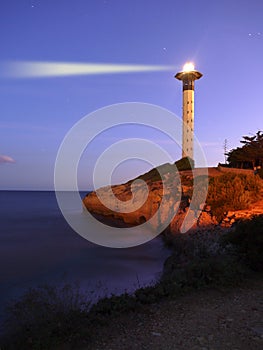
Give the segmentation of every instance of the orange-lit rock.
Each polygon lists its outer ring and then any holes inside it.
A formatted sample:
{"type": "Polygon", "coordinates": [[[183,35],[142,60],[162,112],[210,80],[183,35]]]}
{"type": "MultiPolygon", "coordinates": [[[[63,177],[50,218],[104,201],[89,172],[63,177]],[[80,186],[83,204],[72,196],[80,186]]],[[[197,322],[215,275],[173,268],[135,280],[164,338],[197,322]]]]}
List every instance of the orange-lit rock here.
{"type": "Polygon", "coordinates": [[[166,221],[169,223],[171,217],[178,206],[181,197],[179,175],[176,175],[173,179],[167,178],[163,181],[147,181],[146,186],[142,183],[132,188],[133,194],[131,190],[132,181],[123,185],[101,188],[96,192],[92,192],[85,197],[83,201],[84,206],[93,214],[98,215],[102,215],[107,218],[116,219],[121,220],[127,224],[136,225],[143,223],[152,219],[152,223],[153,227],[158,227],[159,224],[166,221]],[[144,203],[137,208],[140,202],[144,203]],[[148,188],[148,196],[144,196],[147,194],[147,186],[148,188]],[[126,209],[125,203],[129,204],[126,209]],[[158,215],[155,214],[159,208],[158,215]],[[142,201],[145,197],[146,201],[142,201]],[[128,212],[123,212],[129,209],[128,212]]]}
{"type": "MultiPolygon", "coordinates": [[[[83,204],[91,214],[105,218],[114,223],[114,219],[128,225],[137,225],[150,221],[150,226],[154,229],[169,226],[171,233],[186,232],[187,222],[190,224],[191,229],[204,229],[213,227],[219,224],[216,219],[211,213],[211,207],[202,203],[198,203],[198,198],[194,210],[188,207],[195,202],[192,197],[193,189],[193,176],[203,176],[202,169],[189,170],[178,172],[174,165],[169,164],[165,164],[137,178],[124,184],[104,187],[87,195],[83,200],[83,204]],[[162,181],[157,173],[157,169],[162,175],[162,181]]],[[[249,217],[263,213],[263,201],[254,204],[252,209],[242,211],[230,212],[226,213],[226,217],[220,222],[221,226],[231,226],[236,220],[249,217]]],[[[217,168],[209,168],[208,175],[214,177],[222,174],[217,168]]]]}

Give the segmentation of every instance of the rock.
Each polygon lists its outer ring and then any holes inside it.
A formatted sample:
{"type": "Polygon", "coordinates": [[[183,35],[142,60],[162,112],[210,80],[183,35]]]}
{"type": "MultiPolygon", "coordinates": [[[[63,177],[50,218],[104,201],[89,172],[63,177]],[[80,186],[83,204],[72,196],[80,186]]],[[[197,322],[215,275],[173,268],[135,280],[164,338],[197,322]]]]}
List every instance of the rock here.
{"type": "Polygon", "coordinates": [[[180,233],[181,228],[185,218],[186,214],[186,212],[182,212],[182,211],[178,213],[177,214],[172,220],[169,227],[170,230],[173,234],[180,233]]]}
{"type": "Polygon", "coordinates": [[[164,225],[168,226],[174,213],[178,210],[180,202],[179,174],[172,179],[168,177],[164,183],[164,185],[161,181],[147,182],[140,181],[140,183],[129,182],[123,185],[105,187],[91,193],[86,196],[83,201],[84,206],[92,213],[115,219],[119,219],[128,224],[135,225],[141,224],[151,219],[151,224],[153,228],[157,228],[160,225],[164,225]],[[148,194],[147,191],[147,185],[148,187],[148,194]]]}
{"type": "MultiPolygon", "coordinates": [[[[101,216],[108,218],[113,222],[118,220],[128,225],[138,225],[147,222],[150,228],[165,230],[169,225],[169,230],[174,234],[181,232],[187,232],[190,228],[194,230],[211,228],[219,224],[211,212],[211,206],[197,203],[196,210],[190,210],[191,206],[191,198],[193,173],[177,172],[172,172],[172,165],[165,165],[157,168],[162,172],[164,168],[170,170],[166,173],[163,173],[163,182],[156,175],[156,169],[124,184],[104,187],[90,193],[83,199],[83,204],[86,209],[94,215],[101,216]]],[[[250,210],[229,211],[221,223],[221,227],[228,228],[234,225],[238,220],[252,217],[263,213],[263,202],[256,205],[250,210]]]]}
{"type": "Polygon", "coordinates": [[[200,227],[204,227],[213,226],[217,224],[217,222],[215,218],[210,214],[212,213],[207,212],[207,210],[202,212],[198,220],[198,226],[200,227]]]}

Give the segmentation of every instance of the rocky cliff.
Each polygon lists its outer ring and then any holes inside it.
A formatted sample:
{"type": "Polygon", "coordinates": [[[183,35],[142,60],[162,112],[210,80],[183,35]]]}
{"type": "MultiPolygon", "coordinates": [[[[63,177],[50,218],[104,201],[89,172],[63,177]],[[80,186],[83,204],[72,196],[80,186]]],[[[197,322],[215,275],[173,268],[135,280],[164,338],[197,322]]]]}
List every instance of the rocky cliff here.
{"type": "MultiPolygon", "coordinates": [[[[139,177],[124,184],[104,187],[90,193],[83,199],[83,203],[87,210],[93,215],[103,217],[103,220],[109,220],[111,223],[115,221],[122,222],[127,225],[137,225],[147,222],[155,229],[163,225],[162,227],[169,227],[171,232],[175,233],[180,231],[185,232],[181,229],[188,221],[188,226],[194,228],[205,228],[217,225],[219,224],[218,220],[212,214],[211,207],[205,203],[203,199],[199,200],[198,196],[205,190],[204,178],[221,176],[222,174],[218,168],[201,169],[178,171],[174,164],[165,164],[139,177]],[[200,188],[196,198],[193,198],[193,179],[200,188]]],[[[253,210],[254,206],[249,210],[234,212],[226,212],[225,218],[220,223],[222,226],[231,226],[237,219],[244,218],[263,213],[263,203],[262,201],[256,206],[257,210],[253,210]]]]}

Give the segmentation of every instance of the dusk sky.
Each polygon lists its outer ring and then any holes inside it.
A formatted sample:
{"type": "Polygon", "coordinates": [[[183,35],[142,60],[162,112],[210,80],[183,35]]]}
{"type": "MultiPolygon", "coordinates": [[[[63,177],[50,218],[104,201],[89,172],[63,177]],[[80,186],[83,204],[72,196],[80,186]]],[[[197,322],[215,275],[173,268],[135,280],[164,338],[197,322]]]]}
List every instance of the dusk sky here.
{"type": "MultiPolygon", "coordinates": [[[[107,105],[126,102],[143,102],[158,105],[181,116],[182,102],[182,85],[174,76],[183,66],[186,61],[193,61],[197,70],[204,74],[196,83],[195,133],[205,152],[209,166],[215,166],[220,162],[224,162],[223,145],[226,138],[228,149],[238,147],[241,137],[263,129],[263,84],[263,2],[259,0],[223,0],[219,1],[203,0],[140,0],[8,0],[0,3],[0,32],[1,42],[0,67],[0,189],[52,189],[55,159],[60,145],[67,132],[84,116],[107,105]],[[6,69],[15,62],[29,62],[141,65],[167,66],[167,70],[110,74],[86,74],[42,77],[12,76],[6,69]]],[[[125,126],[100,136],[83,158],[79,173],[79,186],[83,189],[92,189],[91,174],[92,164],[111,142],[128,137],[145,137],[165,148],[174,160],[180,159],[180,152],[159,132],[134,126],[130,129],[125,126]]],[[[146,164],[135,161],[122,166],[115,179],[116,183],[123,181],[148,170],[146,164]]]]}

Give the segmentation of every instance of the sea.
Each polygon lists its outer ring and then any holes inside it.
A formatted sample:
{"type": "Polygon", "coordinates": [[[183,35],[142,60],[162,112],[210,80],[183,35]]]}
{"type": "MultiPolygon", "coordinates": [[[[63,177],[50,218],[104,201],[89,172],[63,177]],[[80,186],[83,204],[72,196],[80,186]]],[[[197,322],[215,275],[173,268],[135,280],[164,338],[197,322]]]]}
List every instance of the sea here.
{"type": "MultiPolygon", "coordinates": [[[[124,292],[132,293],[137,288],[151,284],[160,277],[165,259],[169,256],[169,251],[164,246],[162,240],[159,236],[148,242],[134,247],[122,249],[116,248],[110,248],[95,244],[82,237],[71,228],[62,215],[57,203],[55,192],[50,191],[0,191],[0,318],[2,318],[6,306],[13,300],[18,300],[28,289],[48,284],[58,286],[69,283],[73,285],[78,285],[82,291],[94,293],[96,299],[113,294],[120,294],[124,292]]],[[[81,191],[80,196],[84,197],[86,193],[81,191]]]]}

